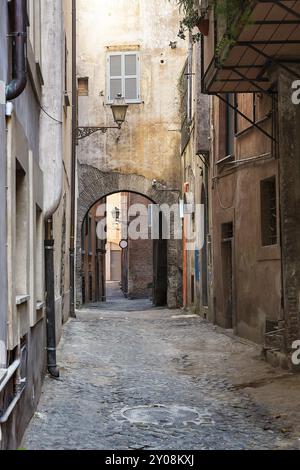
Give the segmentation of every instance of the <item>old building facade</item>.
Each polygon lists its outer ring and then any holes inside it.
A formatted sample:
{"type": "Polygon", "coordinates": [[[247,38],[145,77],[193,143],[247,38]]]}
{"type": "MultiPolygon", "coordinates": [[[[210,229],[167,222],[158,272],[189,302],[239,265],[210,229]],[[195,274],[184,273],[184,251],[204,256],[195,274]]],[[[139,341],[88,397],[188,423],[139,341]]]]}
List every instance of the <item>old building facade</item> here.
{"type": "MultiPolygon", "coordinates": [[[[78,170],[77,270],[77,304],[81,305],[80,286],[80,238],[82,222],[88,210],[94,203],[109,194],[122,191],[137,192],[158,204],[162,203],[177,204],[180,185],[180,128],[178,108],[179,98],[177,71],[182,68],[186,54],[186,43],[177,38],[179,15],[177,6],[167,2],[162,10],[160,0],[150,2],[142,0],[112,2],[93,0],[89,2],[78,1],[78,37],[89,37],[78,44],[78,57],[77,72],[79,96],[78,126],[113,126],[110,106],[117,93],[121,93],[129,105],[126,121],[121,130],[111,128],[104,134],[99,132],[79,141],[77,150],[78,170]],[[99,16],[107,18],[100,31],[98,27],[99,16]]],[[[167,289],[168,305],[174,307],[180,303],[181,260],[178,240],[169,240],[167,250],[168,254],[167,269],[168,285],[167,289]]]]}
{"type": "MultiPolygon", "coordinates": [[[[293,342],[299,338],[298,219],[297,213],[298,189],[297,178],[299,167],[297,162],[298,148],[297,124],[299,109],[292,101],[293,81],[298,77],[297,60],[300,51],[297,43],[299,7],[295,1],[290,10],[273,2],[247,2],[247,16],[241,2],[232,2],[232,11],[221,9],[212,2],[194,2],[205,28],[199,43],[201,67],[193,75],[197,89],[209,96],[209,111],[205,117],[209,130],[209,154],[205,171],[201,165],[200,171],[208,182],[205,213],[206,251],[202,256],[208,263],[201,290],[208,285],[208,310],[203,312],[207,318],[225,328],[231,328],[239,335],[263,345],[266,357],[274,363],[289,367],[293,342]]],[[[197,269],[203,272],[203,260],[194,265],[195,255],[190,253],[185,258],[187,276],[184,295],[188,306],[195,306],[194,281],[197,269]]],[[[184,173],[182,181],[186,191],[199,192],[202,181],[191,164],[188,170],[192,177],[184,173]]],[[[195,140],[191,114],[184,160],[195,140]]],[[[195,169],[197,150],[192,152],[195,169]]]]}
{"type": "Polygon", "coordinates": [[[209,97],[201,93],[200,80],[200,63],[201,53],[199,44],[192,41],[190,36],[188,40],[189,46],[185,64],[180,76],[180,82],[181,102],[180,106],[181,120],[181,159],[182,195],[183,203],[192,210],[185,209],[183,216],[183,306],[194,309],[197,313],[201,313],[206,317],[210,310],[211,297],[210,293],[211,279],[211,264],[209,254],[209,228],[210,224],[208,208],[208,204],[210,187],[208,183],[210,174],[209,165],[210,148],[209,135],[209,97]],[[193,239],[193,232],[196,235],[192,245],[188,247],[193,239]]]}
{"type": "Polygon", "coordinates": [[[62,323],[69,316],[69,300],[68,233],[66,221],[70,218],[70,197],[69,192],[71,136],[70,130],[71,116],[65,91],[69,89],[71,74],[67,77],[66,70],[70,70],[72,45],[70,24],[71,2],[65,1],[12,0],[11,2],[0,2],[0,22],[1,48],[0,71],[1,107],[0,116],[1,193],[1,302],[0,327],[0,448],[12,449],[18,446],[26,426],[34,411],[37,404],[46,367],[53,372],[57,364],[50,363],[49,346],[55,346],[61,334],[62,323]],[[44,245],[45,238],[47,251],[45,256],[44,245]],[[55,258],[51,255],[55,246],[55,258]]]}
{"type": "Polygon", "coordinates": [[[177,32],[182,13],[178,9],[178,2],[155,0],[3,0],[0,4],[0,270],[0,449],[16,449],[38,402],[45,373],[57,378],[56,348],[61,338],[63,325],[78,305],[106,301],[106,282],[118,282],[126,298],[151,298],[155,306],[182,307],[201,315],[207,320],[261,345],[266,358],[275,365],[292,368],[293,342],[300,339],[300,222],[298,213],[300,165],[299,57],[300,53],[299,2],[195,0],[193,6],[199,14],[198,30],[187,31],[186,40],[177,32]],[[128,210],[137,203],[146,208],[139,220],[142,229],[152,234],[155,207],[163,205],[178,208],[179,228],[184,228],[182,239],[175,239],[171,228],[170,239],[163,238],[164,213],[159,213],[156,239],[131,239],[127,229],[135,217],[128,210]],[[125,122],[113,122],[112,107],[116,98],[123,98],[128,107],[125,122]],[[108,236],[99,239],[98,224],[105,219],[108,236]],[[187,234],[196,234],[192,244],[187,234]]]}

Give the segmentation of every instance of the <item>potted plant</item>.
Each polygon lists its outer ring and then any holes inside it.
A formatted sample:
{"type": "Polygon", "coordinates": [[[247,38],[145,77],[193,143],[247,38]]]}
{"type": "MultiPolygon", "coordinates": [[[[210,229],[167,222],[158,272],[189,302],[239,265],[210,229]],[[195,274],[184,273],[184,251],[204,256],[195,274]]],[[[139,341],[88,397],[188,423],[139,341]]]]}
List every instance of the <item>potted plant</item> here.
{"type": "MultiPolygon", "coordinates": [[[[227,42],[233,41],[237,28],[249,22],[250,10],[249,8],[250,0],[211,0],[210,4],[215,10],[217,17],[225,21],[227,28],[226,34],[227,42]],[[237,22],[237,18],[239,17],[238,25],[237,22]],[[242,15],[238,14],[242,11],[242,15]]],[[[207,36],[209,32],[209,20],[205,11],[201,10],[200,15],[198,9],[198,1],[194,0],[177,0],[180,10],[184,13],[184,18],[180,22],[179,37],[185,40],[187,31],[191,32],[193,41],[195,42],[199,41],[201,34],[207,36]],[[198,28],[199,33],[194,34],[192,33],[195,28],[198,28]]],[[[225,41],[220,44],[219,50],[223,46],[225,41]]]]}
{"type": "Polygon", "coordinates": [[[196,26],[197,26],[200,32],[201,33],[205,36],[207,36],[209,33],[209,19],[205,17],[199,17],[199,19],[196,26]]]}
{"type": "Polygon", "coordinates": [[[178,0],[178,4],[181,11],[183,12],[184,16],[183,20],[180,21],[180,27],[178,36],[183,39],[187,38],[186,37],[186,32],[189,31],[192,35],[192,40],[195,42],[199,41],[201,34],[208,35],[209,27],[209,21],[207,17],[203,14],[199,15],[198,9],[195,0],[178,0]],[[199,33],[192,33],[196,27],[199,31],[199,33]]]}

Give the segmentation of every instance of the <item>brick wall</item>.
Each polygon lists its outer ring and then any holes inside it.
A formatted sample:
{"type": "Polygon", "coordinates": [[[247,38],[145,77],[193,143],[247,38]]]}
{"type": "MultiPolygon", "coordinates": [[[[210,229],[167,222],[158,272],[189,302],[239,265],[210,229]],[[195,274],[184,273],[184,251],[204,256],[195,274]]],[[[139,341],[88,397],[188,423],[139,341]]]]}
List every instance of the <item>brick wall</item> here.
{"type": "MultiPolygon", "coordinates": [[[[146,298],[151,297],[152,292],[153,274],[153,242],[151,239],[145,240],[133,240],[129,239],[128,250],[128,298],[146,298]]],[[[147,207],[150,203],[150,201],[141,195],[130,193],[128,196],[128,206],[135,204],[142,204],[147,207]]],[[[141,216],[141,220],[144,227],[148,226],[148,216],[141,216]]]]}

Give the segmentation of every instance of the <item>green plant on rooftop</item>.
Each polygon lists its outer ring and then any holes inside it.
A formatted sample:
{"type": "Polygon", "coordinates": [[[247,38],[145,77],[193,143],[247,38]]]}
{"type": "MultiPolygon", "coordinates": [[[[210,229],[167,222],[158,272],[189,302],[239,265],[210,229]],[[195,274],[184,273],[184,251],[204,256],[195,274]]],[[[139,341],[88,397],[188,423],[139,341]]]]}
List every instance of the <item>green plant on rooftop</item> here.
{"type": "Polygon", "coordinates": [[[251,8],[252,0],[209,0],[207,10],[199,9],[199,0],[176,0],[183,17],[180,23],[178,36],[182,39],[186,39],[188,33],[193,42],[198,42],[203,34],[208,35],[208,13],[209,9],[214,8],[215,16],[218,22],[224,28],[224,33],[222,37],[218,42],[215,49],[215,53],[218,58],[224,60],[224,55],[235,42],[241,29],[245,26],[251,23],[251,8]]]}

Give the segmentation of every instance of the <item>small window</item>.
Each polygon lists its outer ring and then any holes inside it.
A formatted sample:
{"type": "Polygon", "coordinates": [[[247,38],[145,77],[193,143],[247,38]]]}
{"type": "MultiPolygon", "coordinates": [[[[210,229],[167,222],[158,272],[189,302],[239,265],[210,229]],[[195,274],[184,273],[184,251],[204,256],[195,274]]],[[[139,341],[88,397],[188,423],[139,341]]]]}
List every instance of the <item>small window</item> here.
{"type": "Polygon", "coordinates": [[[88,96],[89,94],[89,81],[88,77],[80,77],[82,78],[78,78],[78,96],[88,96]]]}
{"type": "Polygon", "coordinates": [[[222,241],[226,241],[232,239],[233,237],[233,222],[230,222],[222,224],[221,229],[221,233],[222,241]]]}
{"type": "Polygon", "coordinates": [[[261,236],[262,246],[268,246],[277,244],[277,209],[276,186],[276,180],[275,176],[270,178],[263,180],[260,185],[261,201],[261,236]]]}
{"type": "Polygon", "coordinates": [[[120,53],[110,54],[107,59],[108,67],[108,88],[107,99],[110,104],[112,102],[119,93],[125,98],[127,102],[132,103],[141,101],[140,100],[139,55],[137,53],[128,52],[124,53],[120,53]]]}

